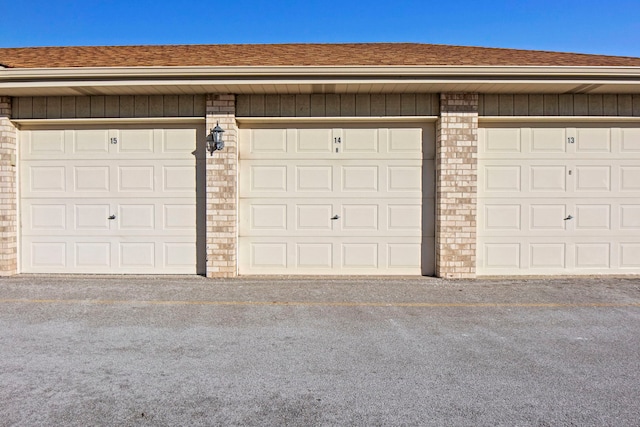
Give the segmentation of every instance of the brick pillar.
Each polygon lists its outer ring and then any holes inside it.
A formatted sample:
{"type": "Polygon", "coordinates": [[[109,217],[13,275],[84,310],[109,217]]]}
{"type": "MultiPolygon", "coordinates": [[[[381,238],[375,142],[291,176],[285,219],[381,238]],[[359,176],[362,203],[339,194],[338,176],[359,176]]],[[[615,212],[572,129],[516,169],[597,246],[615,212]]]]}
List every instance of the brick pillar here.
{"type": "Polygon", "coordinates": [[[437,125],[436,168],[436,276],[446,278],[475,278],[476,252],[477,153],[478,105],[478,94],[441,94],[440,100],[441,110],[437,125]]]}
{"type": "Polygon", "coordinates": [[[211,157],[207,152],[206,169],[206,209],[207,277],[225,278],[237,276],[237,232],[238,188],[237,178],[238,174],[238,134],[235,116],[235,95],[217,95],[209,94],[206,100],[206,127],[207,133],[218,123],[226,131],[223,135],[225,147],[222,151],[215,151],[211,157]]]}
{"type": "Polygon", "coordinates": [[[0,276],[17,275],[17,185],[16,168],[17,130],[10,120],[11,114],[11,97],[0,97],[0,276]]]}

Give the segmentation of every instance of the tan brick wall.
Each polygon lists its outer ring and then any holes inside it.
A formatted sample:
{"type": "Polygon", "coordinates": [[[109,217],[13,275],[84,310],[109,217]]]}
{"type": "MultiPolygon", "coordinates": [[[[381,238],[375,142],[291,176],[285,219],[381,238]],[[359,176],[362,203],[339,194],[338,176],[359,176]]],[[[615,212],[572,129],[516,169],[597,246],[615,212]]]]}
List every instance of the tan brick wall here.
{"type": "Polygon", "coordinates": [[[478,98],[478,94],[440,94],[441,115],[437,124],[436,151],[436,275],[445,278],[475,278],[476,244],[477,159],[478,98]]]}
{"type": "Polygon", "coordinates": [[[238,172],[238,133],[235,115],[235,95],[208,95],[206,102],[206,119],[207,133],[218,123],[225,131],[224,136],[225,148],[221,151],[214,152],[212,157],[207,152],[206,169],[206,185],[207,277],[227,278],[237,276],[237,238],[238,184],[237,180],[238,172]]]}
{"type": "Polygon", "coordinates": [[[17,130],[10,121],[12,104],[10,97],[0,97],[0,276],[12,275],[17,273],[17,197],[15,160],[17,144],[17,130]]]}

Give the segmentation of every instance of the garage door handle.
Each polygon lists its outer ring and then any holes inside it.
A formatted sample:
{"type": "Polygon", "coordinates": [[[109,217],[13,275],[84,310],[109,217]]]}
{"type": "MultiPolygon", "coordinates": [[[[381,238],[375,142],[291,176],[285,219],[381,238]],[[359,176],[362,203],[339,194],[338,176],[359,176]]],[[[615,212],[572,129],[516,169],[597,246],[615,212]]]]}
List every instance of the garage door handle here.
{"type": "Polygon", "coordinates": [[[341,217],[339,215],[335,215],[330,219],[333,220],[337,220],[341,217]]]}
{"type": "Polygon", "coordinates": [[[114,214],[110,215],[108,218],[109,220],[113,220],[116,219],[116,215],[114,214]]]}
{"type": "Polygon", "coordinates": [[[564,217],[565,222],[567,220],[569,220],[573,219],[573,216],[571,215],[568,215],[565,219],[564,217]]]}

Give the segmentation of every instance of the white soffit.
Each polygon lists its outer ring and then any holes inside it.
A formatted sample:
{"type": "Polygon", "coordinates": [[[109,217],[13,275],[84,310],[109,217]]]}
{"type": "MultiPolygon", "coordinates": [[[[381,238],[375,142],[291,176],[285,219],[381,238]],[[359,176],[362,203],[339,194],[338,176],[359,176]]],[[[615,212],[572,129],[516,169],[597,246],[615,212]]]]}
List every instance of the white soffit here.
{"type": "Polygon", "coordinates": [[[640,93],[640,67],[425,67],[408,66],[404,67],[168,67],[0,69],[0,96],[132,95],[219,93],[258,94],[338,93],[408,93],[460,91],[470,91],[484,93],[640,93]]]}

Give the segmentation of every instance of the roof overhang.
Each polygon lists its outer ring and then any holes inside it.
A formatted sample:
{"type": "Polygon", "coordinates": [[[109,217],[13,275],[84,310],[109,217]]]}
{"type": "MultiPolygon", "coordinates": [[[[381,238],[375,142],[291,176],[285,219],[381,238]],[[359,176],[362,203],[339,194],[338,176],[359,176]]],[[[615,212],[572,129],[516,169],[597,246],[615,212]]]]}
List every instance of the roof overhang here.
{"type": "Polygon", "coordinates": [[[294,67],[155,67],[59,68],[29,69],[0,68],[0,96],[41,96],[194,94],[213,93],[262,94],[355,93],[432,93],[443,92],[593,94],[614,93],[640,94],[640,67],[592,67],[474,66],[459,67],[447,66],[378,66],[359,66],[325,67],[298,66],[294,67]]]}

